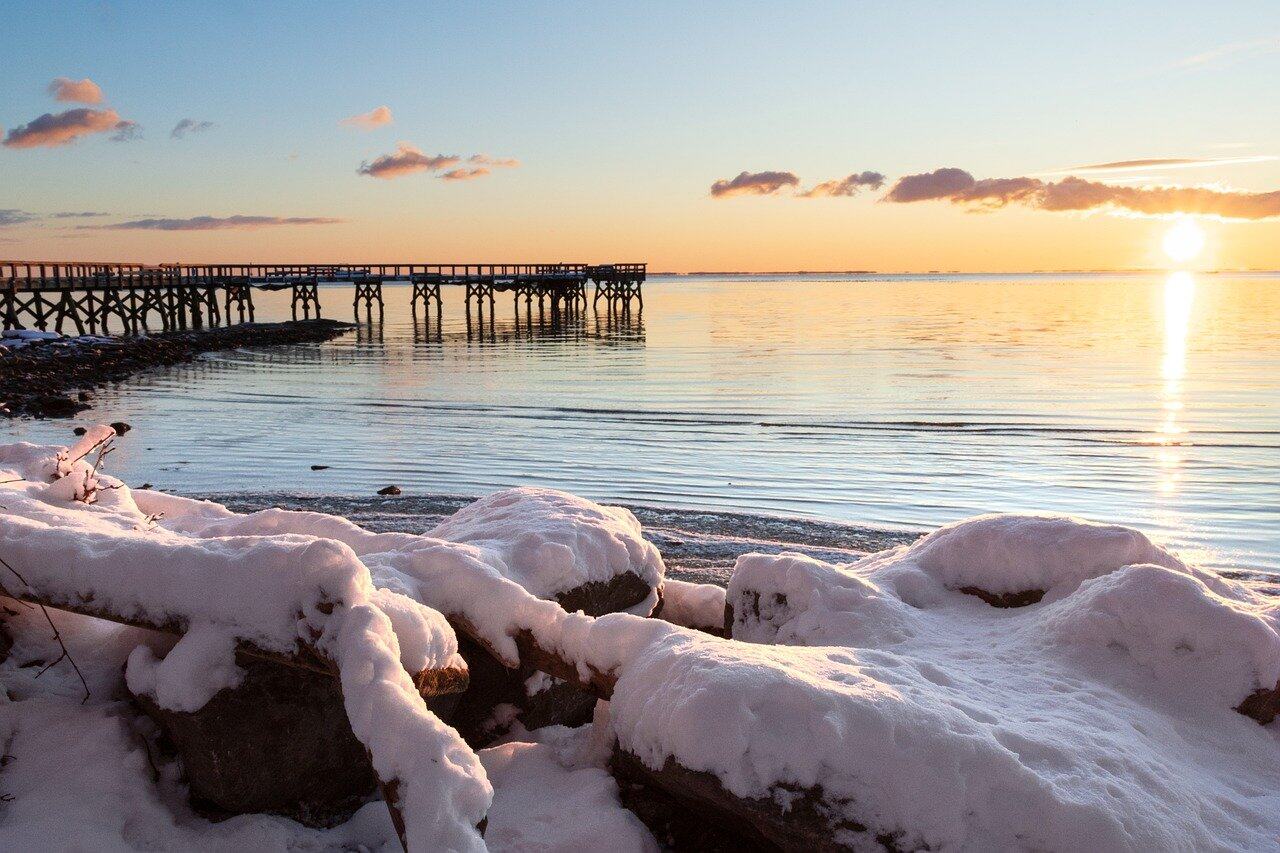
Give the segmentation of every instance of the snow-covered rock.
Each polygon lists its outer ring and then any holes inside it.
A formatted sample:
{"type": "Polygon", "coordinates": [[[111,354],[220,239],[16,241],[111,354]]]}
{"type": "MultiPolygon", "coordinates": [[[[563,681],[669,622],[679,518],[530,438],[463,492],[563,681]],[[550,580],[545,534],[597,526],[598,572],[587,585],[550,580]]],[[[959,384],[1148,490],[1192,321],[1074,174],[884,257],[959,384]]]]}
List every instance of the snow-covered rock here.
{"type": "Polygon", "coordinates": [[[768,797],[780,784],[821,789],[843,818],[894,836],[899,846],[968,849],[1274,849],[1280,836],[1280,735],[1234,710],[1253,691],[1280,681],[1280,607],[1247,586],[1189,566],[1132,530],[1049,516],[990,516],[950,525],[916,543],[839,567],[796,555],[741,557],[730,584],[734,638],[778,645],[718,645],[684,639],[679,650],[653,648],[626,669],[611,706],[623,746],[655,767],[670,755],[692,769],[713,771],[735,795],[768,797]],[[997,609],[957,590],[968,586],[996,592],[1046,589],[1042,602],[1013,610],[997,609]]]}

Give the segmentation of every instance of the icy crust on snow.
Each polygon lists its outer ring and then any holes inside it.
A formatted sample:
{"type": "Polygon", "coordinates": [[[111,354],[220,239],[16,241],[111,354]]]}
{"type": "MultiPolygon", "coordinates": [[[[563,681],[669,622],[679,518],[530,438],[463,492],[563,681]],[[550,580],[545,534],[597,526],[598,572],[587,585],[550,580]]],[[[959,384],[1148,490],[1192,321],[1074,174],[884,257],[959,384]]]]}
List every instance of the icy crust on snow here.
{"type": "Polygon", "coordinates": [[[441,522],[429,535],[443,540],[473,545],[496,557],[495,564],[509,577],[538,597],[547,598],[590,582],[605,582],[630,571],[654,589],[661,583],[666,569],[657,548],[643,537],[640,523],[628,509],[604,506],[555,489],[528,487],[501,491],[478,500],[441,522]]]}
{"type": "MultiPolygon", "coordinates": [[[[380,779],[397,780],[411,848],[418,849],[482,849],[483,843],[474,827],[483,817],[493,792],[477,759],[457,734],[427,710],[404,664],[462,665],[454,635],[441,615],[414,600],[375,587],[369,572],[350,546],[338,540],[297,532],[254,533],[247,529],[226,534],[165,529],[119,480],[97,473],[71,449],[19,444],[0,447],[0,480],[11,481],[1,490],[0,551],[35,590],[54,602],[89,606],[120,617],[181,630],[186,634],[162,661],[148,647],[131,654],[127,677],[131,683],[176,710],[196,710],[219,689],[238,681],[233,654],[236,639],[282,654],[296,651],[301,643],[317,648],[337,665],[353,733],[367,746],[380,779]],[[90,505],[61,489],[62,482],[95,476],[102,488],[97,503],[90,505]]],[[[224,515],[215,509],[190,502],[191,514],[224,515]]],[[[2,580],[11,592],[22,583],[15,577],[2,580]]],[[[180,500],[154,501],[178,510],[180,500]]]]}
{"type": "Polygon", "coordinates": [[[839,567],[798,555],[744,555],[729,585],[737,643],[725,644],[686,635],[646,649],[624,669],[611,706],[621,745],[655,768],[671,755],[689,769],[713,771],[736,795],[776,796],[779,784],[819,789],[836,814],[878,833],[895,833],[898,846],[967,849],[1274,849],[1280,833],[1280,733],[1233,710],[1253,690],[1275,687],[1280,676],[1277,604],[1242,585],[1188,566],[1135,531],[1062,518],[993,515],[949,526],[915,543],[839,567]],[[996,591],[1049,590],[1041,603],[1015,609],[997,609],[956,589],[967,585],[996,591]]]}

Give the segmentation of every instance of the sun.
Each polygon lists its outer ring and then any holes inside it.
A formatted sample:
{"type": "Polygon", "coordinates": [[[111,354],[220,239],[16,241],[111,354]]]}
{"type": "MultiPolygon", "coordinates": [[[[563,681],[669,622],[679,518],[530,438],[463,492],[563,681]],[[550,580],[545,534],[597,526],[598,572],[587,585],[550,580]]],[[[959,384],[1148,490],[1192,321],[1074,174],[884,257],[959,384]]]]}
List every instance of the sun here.
{"type": "Polygon", "coordinates": [[[1162,242],[1163,249],[1167,256],[1176,263],[1185,263],[1199,255],[1205,245],[1205,233],[1194,220],[1188,218],[1180,220],[1165,233],[1162,242]]]}

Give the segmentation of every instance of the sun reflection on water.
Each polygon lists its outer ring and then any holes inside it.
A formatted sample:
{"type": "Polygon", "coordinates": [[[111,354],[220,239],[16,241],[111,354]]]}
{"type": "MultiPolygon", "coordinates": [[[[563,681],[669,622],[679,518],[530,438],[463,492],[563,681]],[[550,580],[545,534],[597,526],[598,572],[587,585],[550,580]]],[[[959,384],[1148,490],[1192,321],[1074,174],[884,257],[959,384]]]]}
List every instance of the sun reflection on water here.
{"type": "Polygon", "coordinates": [[[1161,471],[1158,487],[1162,494],[1171,494],[1177,491],[1184,455],[1182,451],[1184,428],[1180,422],[1184,407],[1183,397],[1189,327],[1194,305],[1196,283],[1191,273],[1184,271],[1172,272],[1164,285],[1164,347],[1160,373],[1164,382],[1162,398],[1163,420],[1157,430],[1163,446],[1157,456],[1161,471]]]}

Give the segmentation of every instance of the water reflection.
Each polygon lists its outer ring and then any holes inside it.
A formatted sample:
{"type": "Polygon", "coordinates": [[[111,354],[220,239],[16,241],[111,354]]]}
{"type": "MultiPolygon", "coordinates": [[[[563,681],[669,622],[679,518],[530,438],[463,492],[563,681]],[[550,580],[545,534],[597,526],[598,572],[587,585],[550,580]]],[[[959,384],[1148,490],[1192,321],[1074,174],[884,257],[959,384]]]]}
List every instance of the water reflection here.
{"type": "Polygon", "coordinates": [[[1164,383],[1162,397],[1163,420],[1158,429],[1163,446],[1158,455],[1160,467],[1159,491],[1165,495],[1176,493],[1184,460],[1184,428],[1181,424],[1184,407],[1184,381],[1186,370],[1188,335],[1194,304],[1196,284],[1191,272],[1179,271],[1170,274],[1164,285],[1164,344],[1161,374],[1164,383]]]}

